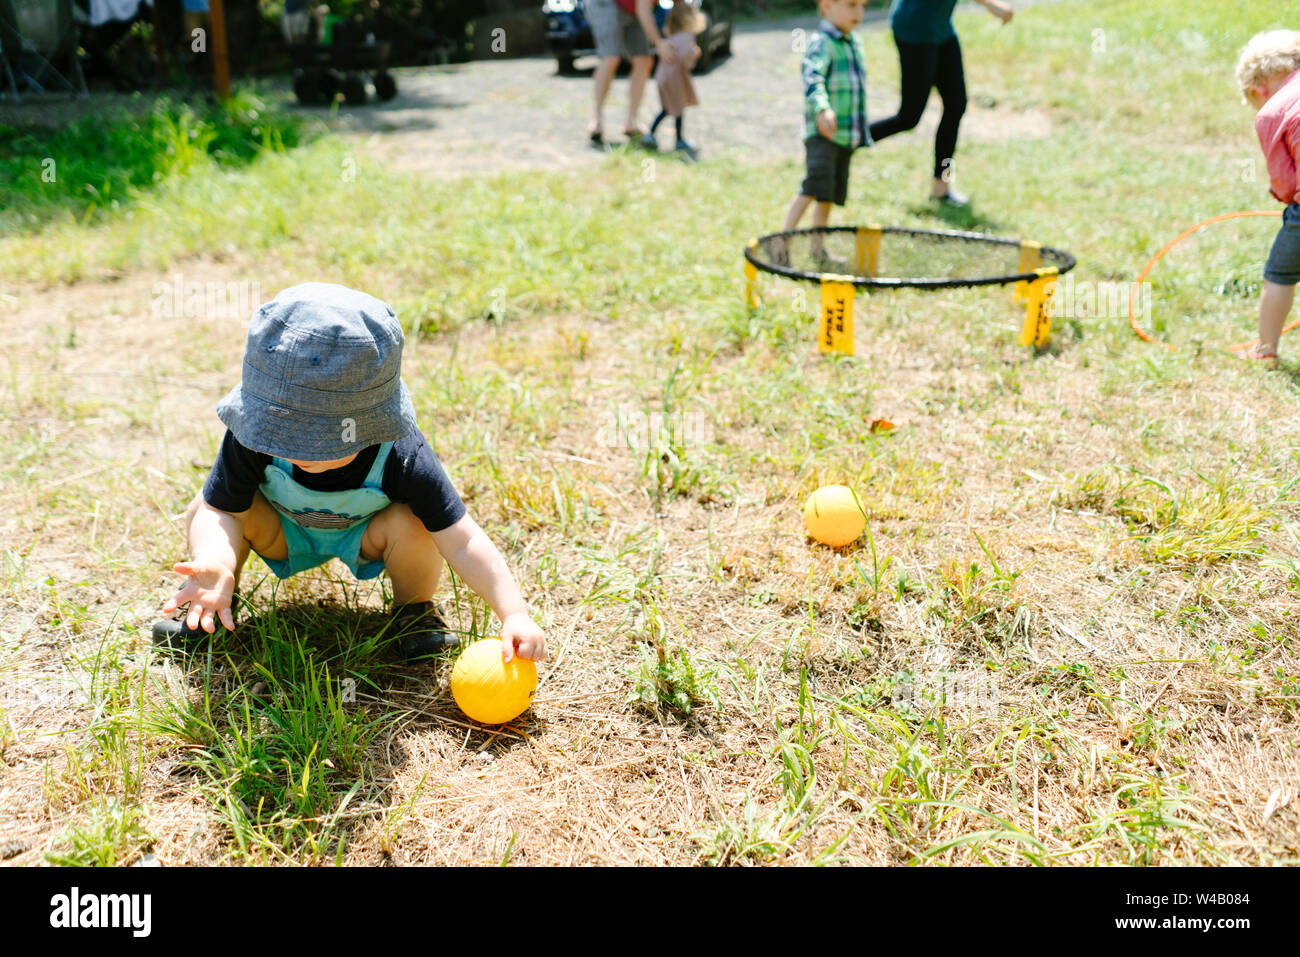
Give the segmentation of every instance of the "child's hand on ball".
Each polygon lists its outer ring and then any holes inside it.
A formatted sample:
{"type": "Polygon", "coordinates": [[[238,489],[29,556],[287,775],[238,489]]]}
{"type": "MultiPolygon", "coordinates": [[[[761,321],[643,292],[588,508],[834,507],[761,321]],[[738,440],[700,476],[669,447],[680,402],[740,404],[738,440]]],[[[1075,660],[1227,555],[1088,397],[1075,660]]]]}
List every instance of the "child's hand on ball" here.
{"type": "Polygon", "coordinates": [[[502,653],[503,661],[509,662],[515,655],[534,661],[544,660],[547,656],[547,648],[544,633],[525,612],[518,612],[508,616],[503,623],[501,635],[502,653]]]}
{"type": "Polygon", "coordinates": [[[170,614],[183,604],[189,603],[186,625],[191,629],[201,628],[210,634],[215,631],[215,618],[219,618],[228,630],[233,630],[235,626],[230,606],[235,582],[233,572],[218,562],[193,561],[177,563],[173,568],[175,573],[187,576],[187,580],[180,590],[164,604],[163,609],[164,614],[170,614]]]}

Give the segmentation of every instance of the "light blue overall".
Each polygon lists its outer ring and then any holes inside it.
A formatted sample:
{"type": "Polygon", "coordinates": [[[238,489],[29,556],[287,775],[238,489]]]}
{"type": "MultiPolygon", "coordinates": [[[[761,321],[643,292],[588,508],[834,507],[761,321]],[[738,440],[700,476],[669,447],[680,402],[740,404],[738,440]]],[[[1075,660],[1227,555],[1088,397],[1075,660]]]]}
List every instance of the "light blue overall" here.
{"type": "Polygon", "coordinates": [[[360,488],[328,492],[308,490],[293,479],[293,464],[276,456],[266,468],[260,490],[279,514],[288,552],[287,560],[262,559],[279,579],[319,566],[334,557],[340,558],[359,580],[379,577],[384,569],[383,561],[363,561],[359,555],[362,539],[371,518],[392,502],[382,490],[383,471],[393,443],[388,441],[380,446],[374,462],[360,488]]]}

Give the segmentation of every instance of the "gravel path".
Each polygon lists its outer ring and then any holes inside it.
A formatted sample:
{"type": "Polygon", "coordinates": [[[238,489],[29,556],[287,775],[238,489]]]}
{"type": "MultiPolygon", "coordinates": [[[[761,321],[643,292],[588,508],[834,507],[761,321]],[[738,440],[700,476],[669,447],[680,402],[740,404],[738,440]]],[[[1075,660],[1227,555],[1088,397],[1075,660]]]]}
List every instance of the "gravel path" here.
{"type": "MultiPolygon", "coordinates": [[[[521,168],[539,169],[575,166],[598,161],[600,154],[586,143],[586,129],[593,92],[591,73],[595,57],[579,61],[579,74],[561,77],[549,56],[398,70],[399,94],[393,102],[340,112],[339,127],[364,142],[366,151],[396,167],[443,175],[521,168]]],[[[705,158],[725,155],[774,158],[802,158],[800,55],[794,51],[793,31],[814,29],[818,20],[813,16],[737,27],[732,41],[733,54],[694,79],[701,105],[687,112],[687,137],[703,150],[705,158]]],[[[1045,114],[991,109],[974,94],[962,128],[963,140],[1002,140],[1015,136],[1050,134],[1050,122],[1045,114]]],[[[622,141],[621,128],[627,102],[628,79],[618,77],[606,105],[605,128],[615,142],[622,141]]],[[[868,117],[890,116],[898,107],[898,89],[868,82],[868,117]]],[[[934,95],[918,130],[903,135],[931,143],[941,106],[934,95]]],[[[651,82],[640,112],[644,124],[657,112],[658,96],[651,82]]],[[[870,10],[861,30],[887,30],[887,16],[870,10]]],[[[660,142],[672,145],[670,126],[660,142]]]]}

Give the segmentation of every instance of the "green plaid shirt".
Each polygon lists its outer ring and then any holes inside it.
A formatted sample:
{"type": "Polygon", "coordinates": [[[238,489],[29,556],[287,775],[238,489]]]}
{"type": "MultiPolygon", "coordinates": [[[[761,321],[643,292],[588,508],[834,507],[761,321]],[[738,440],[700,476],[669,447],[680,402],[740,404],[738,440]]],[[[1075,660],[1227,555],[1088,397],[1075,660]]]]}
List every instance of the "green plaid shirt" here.
{"type": "Polygon", "coordinates": [[[868,147],[872,143],[866,119],[866,78],[864,49],[858,35],[844,33],[824,19],[809,39],[802,63],[802,73],[805,90],[805,139],[819,135],[816,123],[817,114],[824,109],[832,109],[836,113],[837,127],[833,141],[846,148],[868,147]]]}

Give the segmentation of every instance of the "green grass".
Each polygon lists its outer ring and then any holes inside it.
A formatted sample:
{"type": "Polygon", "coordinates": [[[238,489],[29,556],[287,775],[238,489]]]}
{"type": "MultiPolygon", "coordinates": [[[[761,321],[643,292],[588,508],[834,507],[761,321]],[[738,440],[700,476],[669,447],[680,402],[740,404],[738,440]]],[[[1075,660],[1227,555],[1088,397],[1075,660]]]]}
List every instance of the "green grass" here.
{"type": "Polygon", "coordinates": [[[273,107],[248,88],[218,106],[196,105],[160,97],[146,110],[120,110],[110,115],[92,114],[59,128],[0,126],[0,232],[31,232],[58,220],[89,224],[101,222],[115,212],[123,212],[166,180],[181,179],[208,165],[225,168],[244,166],[262,154],[295,148],[308,137],[303,121],[273,107]]]}
{"type": "Polygon", "coordinates": [[[68,825],[60,835],[54,849],[46,853],[46,860],[53,865],[81,867],[93,866],[110,867],[128,865],[134,856],[152,843],[152,839],[140,822],[141,810],[138,806],[124,806],[113,797],[92,806],[82,821],[68,825]]]}

